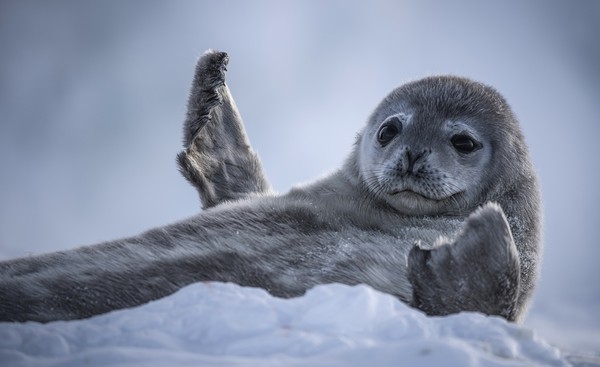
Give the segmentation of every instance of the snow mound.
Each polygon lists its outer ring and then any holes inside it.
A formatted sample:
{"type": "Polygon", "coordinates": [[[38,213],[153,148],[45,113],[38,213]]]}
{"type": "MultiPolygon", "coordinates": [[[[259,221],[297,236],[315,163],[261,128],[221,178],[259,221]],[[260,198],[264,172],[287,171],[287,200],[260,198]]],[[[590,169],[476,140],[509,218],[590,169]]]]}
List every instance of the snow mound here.
{"type": "Polygon", "coordinates": [[[168,297],[136,308],[118,311],[84,320],[43,324],[31,322],[22,324],[0,323],[0,366],[192,366],[209,365],[232,366],[422,366],[564,366],[570,364],[559,351],[536,336],[533,332],[495,317],[466,313],[444,317],[429,317],[407,306],[391,296],[378,292],[367,286],[349,286],[334,284],[315,287],[302,297],[291,299],[274,298],[263,290],[222,283],[210,282],[191,285],[168,297]]]}

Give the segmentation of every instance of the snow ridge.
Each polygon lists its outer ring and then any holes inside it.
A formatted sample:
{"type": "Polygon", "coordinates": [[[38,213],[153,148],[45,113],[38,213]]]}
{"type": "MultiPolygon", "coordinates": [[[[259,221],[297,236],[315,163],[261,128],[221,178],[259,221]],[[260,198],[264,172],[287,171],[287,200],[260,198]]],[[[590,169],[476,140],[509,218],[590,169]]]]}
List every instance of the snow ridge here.
{"type": "Polygon", "coordinates": [[[566,366],[570,364],[558,349],[551,346],[531,331],[497,317],[490,317],[474,313],[465,313],[443,317],[429,317],[390,296],[363,285],[351,286],[336,284],[317,286],[302,297],[291,299],[274,298],[262,289],[242,287],[233,284],[206,282],[191,285],[168,297],[131,309],[117,311],[83,320],[42,324],[31,322],[22,324],[0,323],[0,366],[163,366],[167,365],[188,366],[210,365],[231,366],[395,366],[399,365],[430,366],[452,365],[463,366],[566,366]]]}

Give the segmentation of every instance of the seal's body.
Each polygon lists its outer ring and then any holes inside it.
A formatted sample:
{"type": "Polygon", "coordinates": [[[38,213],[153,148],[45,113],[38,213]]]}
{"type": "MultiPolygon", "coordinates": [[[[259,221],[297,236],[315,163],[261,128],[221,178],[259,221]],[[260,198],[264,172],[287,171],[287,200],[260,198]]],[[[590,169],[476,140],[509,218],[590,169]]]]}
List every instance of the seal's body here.
{"type": "Polygon", "coordinates": [[[199,191],[205,210],[195,217],[127,239],[72,250],[0,263],[0,320],[20,321],[29,320],[45,321],[80,318],[135,305],[165,296],[195,281],[227,281],[264,288],[277,297],[299,296],[316,284],[336,282],[348,284],[363,283],[390,294],[430,314],[442,315],[461,311],[478,311],[517,320],[523,313],[536,279],[540,244],[540,201],[535,176],[516,120],[503,98],[491,88],[462,78],[448,77],[428,78],[402,86],[385,98],[373,113],[344,166],[326,178],[281,195],[271,193],[257,156],[251,149],[234,102],[223,80],[227,57],[224,53],[209,52],[199,61],[185,126],[185,150],[177,157],[183,174],[199,191]]]}

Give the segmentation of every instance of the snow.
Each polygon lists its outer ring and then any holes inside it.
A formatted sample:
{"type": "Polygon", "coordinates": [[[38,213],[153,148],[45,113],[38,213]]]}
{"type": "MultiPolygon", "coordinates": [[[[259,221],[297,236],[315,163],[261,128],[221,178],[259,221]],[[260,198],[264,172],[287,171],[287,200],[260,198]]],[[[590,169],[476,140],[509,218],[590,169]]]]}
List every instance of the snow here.
{"type": "Polygon", "coordinates": [[[0,366],[190,366],[208,365],[231,366],[395,366],[399,365],[422,366],[533,366],[569,366],[569,362],[560,350],[550,345],[534,332],[496,317],[490,317],[475,313],[464,313],[443,317],[429,317],[390,296],[363,285],[355,286],[332,284],[315,287],[301,297],[290,299],[275,298],[262,289],[241,287],[233,284],[209,282],[191,285],[168,297],[131,309],[117,311],[83,320],[46,323],[0,323],[0,366]]]}

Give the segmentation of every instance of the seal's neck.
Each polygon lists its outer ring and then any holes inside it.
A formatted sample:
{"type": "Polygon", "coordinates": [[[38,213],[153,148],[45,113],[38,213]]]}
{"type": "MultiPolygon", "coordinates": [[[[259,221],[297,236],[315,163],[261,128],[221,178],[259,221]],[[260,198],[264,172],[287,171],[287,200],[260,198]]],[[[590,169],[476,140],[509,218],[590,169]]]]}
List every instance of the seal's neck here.
{"type": "Polygon", "coordinates": [[[340,172],[345,178],[349,182],[356,187],[364,187],[361,177],[358,160],[358,152],[357,143],[354,148],[350,154],[346,159],[342,168],[340,172]]]}
{"type": "Polygon", "coordinates": [[[370,218],[370,220],[363,220],[366,222],[387,216],[394,217],[403,216],[388,204],[379,200],[372,195],[361,179],[357,161],[356,147],[346,160],[342,168],[310,184],[293,188],[286,196],[293,198],[300,198],[314,203],[320,206],[327,206],[328,210],[355,216],[370,218]]]}
{"type": "Polygon", "coordinates": [[[355,148],[346,160],[341,169],[337,170],[322,178],[314,182],[307,185],[294,188],[290,193],[304,193],[313,196],[322,196],[333,197],[337,195],[341,197],[359,197],[364,198],[370,196],[360,177],[360,172],[358,167],[356,150],[355,148]]]}

